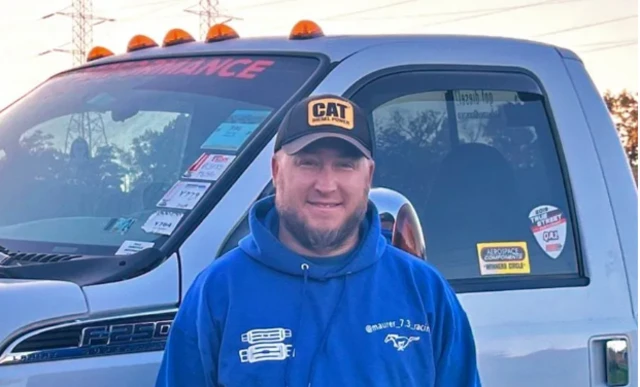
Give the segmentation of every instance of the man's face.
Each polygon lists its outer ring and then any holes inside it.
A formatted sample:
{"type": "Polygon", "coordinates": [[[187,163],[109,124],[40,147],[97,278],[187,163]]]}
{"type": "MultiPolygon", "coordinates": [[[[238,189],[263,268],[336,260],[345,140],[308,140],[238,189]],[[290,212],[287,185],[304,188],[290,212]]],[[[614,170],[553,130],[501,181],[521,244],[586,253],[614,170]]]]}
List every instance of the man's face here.
{"type": "Polygon", "coordinates": [[[363,156],[349,144],[339,139],[324,139],[313,143],[298,153],[291,156],[281,152],[274,157],[272,165],[274,183],[276,190],[276,206],[285,228],[307,249],[317,251],[328,251],[341,247],[349,237],[358,232],[358,226],[366,214],[368,196],[374,171],[374,163],[363,156]]]}

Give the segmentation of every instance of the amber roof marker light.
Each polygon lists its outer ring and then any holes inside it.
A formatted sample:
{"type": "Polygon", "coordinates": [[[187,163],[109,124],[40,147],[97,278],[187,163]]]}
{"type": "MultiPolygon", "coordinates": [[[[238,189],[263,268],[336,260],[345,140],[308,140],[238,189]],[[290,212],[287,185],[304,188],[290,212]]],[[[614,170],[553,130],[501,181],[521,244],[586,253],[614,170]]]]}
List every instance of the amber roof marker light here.
{"type": "Polygon", "coordinates": [[[106,57],[114,55],[114,53],[110,50],[104,47],[100,46],[96,46],[91,49],[87,56],[87,62],[88,62],[106,57]]]}
{"type": "Polygon", "coordinates": [[[163,47],[166,47],[181,44],[188,43],[196,41],[191,34],[182,29],[178,28],[174,28],[167,32],[163,40],[163,47]]]}
{"type": "Polygon", "coordinates": [[[325,35],[323,31],[318,24],[310,20],[302,20],[295,24],[290,33],[289,39],[293,40],[310,39],[322,37],[325,35]]]}
{"type": "Polygon", "coordinates": [[[240,37],[236,30],[229,26],[223,23],[219,23],[212,26],[209,30],[206,36],[205,41],[208,43],[217,42],[232,39],[236,39],[240,37]]]}
{"type": "Polygon", "coordinates": [[[158,44],[152,39],[145,35],[138,34],[134,36],[129,42],[127,46],[127,52],[131,52],[147,48],[158,47],[158,44]]]}

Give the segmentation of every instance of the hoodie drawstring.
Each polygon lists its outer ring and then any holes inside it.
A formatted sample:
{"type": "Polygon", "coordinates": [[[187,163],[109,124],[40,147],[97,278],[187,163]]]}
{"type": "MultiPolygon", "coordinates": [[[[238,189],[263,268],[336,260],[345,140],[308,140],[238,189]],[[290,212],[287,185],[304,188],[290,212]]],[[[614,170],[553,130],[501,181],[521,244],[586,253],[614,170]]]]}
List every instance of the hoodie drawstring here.
{"type": "Polygon", "coordinates": [[[329,332],[332,326],[332,322],[337,314],[339,307],[342,303],[347,285],[347,274],[343,278],[343,284],[342,289],[337,302],[327,323],[321,342],[316,351],[311,362],[311,367],[308,376],[307,383],[307,387],[311,387],[311,382],[314,374],[316,362],[317,357],[324,347],[326,341],[329,335],[329,332]]]}
{"type": "Polygon", "coordinates": [[[298,310],[299,312],[297,326],[293,333],[293,337],[292,344],[293,352],[291,356],[287,359],[285,374],[285,387],[288,387],[290,382],[289,383],[291,364],[291,357],[295,357],[295,352],[297,339],[301,324],[302,320],[302,308],[304,304],[306,297],[306,289],[308,281],[308,275],[309,265],[304,262],[301,266],[304,275],[304,279],[302,287],[302,294],[299,305],[298,310]]]}

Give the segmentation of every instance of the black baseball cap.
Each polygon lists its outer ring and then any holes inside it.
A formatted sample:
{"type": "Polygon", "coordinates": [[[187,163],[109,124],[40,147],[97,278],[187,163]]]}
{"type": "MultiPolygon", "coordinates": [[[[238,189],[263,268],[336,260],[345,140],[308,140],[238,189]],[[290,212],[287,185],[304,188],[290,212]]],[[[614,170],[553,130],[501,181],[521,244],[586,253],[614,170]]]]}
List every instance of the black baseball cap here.
{"type": "Polygon", "coordinates": [[[366,157],[372,160],[374,151],[374,134],[362,109],[353,102],[341,96],[326,94],[306,98],[293,106],[282,121],[278,130],[274,149],[275,153],[281,149],[286,153],[291,155],[296,153],[317,140],[328,138],[336,138],[341,139],[349,143],[359,150],[366,157]]]}

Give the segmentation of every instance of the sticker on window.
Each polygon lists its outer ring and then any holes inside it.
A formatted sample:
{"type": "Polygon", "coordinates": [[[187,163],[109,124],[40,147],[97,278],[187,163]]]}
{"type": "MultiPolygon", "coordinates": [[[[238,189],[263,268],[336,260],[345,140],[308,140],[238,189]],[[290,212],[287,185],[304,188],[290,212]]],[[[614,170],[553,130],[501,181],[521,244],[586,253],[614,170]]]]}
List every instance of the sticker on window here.
{"type": "Polygon", "coordinates": [[[223,155],[203,154],[192,164],[188,170],[184,173],[183,177],[189,179],[193,179],[215,181],[219,179],[219,178],[236,156],[223,155]]]}
{"type": "Polygon", "coordinates": [[[189,210],[193,209],[204,195],[212,183],[191,182],[179,181],[174,184],[174,185],[163,197],[157,204],[157,207],[166,208],[184,209],[189,210]]]}
{"type": "Polygon", "coordinates": [[[157,211],[150,216],[142,227],[145,232],[163,235],[171,235],[184,215],[182,213],[178,213],[167,211],[157,211]]]}
{"type": "Polygon", "coordinates": [[[530,267],[528,250],[526,242],[500,242],[498,243],[477,243],[477,250],[481,274],[482,275],[528,274],[530,273],[530,267]]]}
{"type": "Polygon", "coordinates": [[[115,254],[116,255],[128,255],[136,253],[145,249],[150,248],[154,246],[154,242],[149,242],[133,241],[127,240],[123,242],[123,243],[115,254]]]}
{"type": "Polygon", "coordinates": [[[126,234],[135,222],[137,220],[134,218],[112,218],[106,225],[104,228],[105,231],[114,233],[118,233],[122,235],[126,234]]]}
{"type": "Polygon", "coordinates": [[[211,149],[233,151],[237,151],[270,113],[270,110],[237,110],[215,129],[202,145],[201,149],[211,149]]]}
{"type": "Polygon", "coordinates": [[[229,78],[248,80],[256,79],[275,64],[274,60],[242,58],[196,58],[162,59],[142,61],[123,62],[87,69],[74,74],[91,73],[93,80],[109,76],[117,75],[129,77],[169,75],[184,76],[199,76],[229,78]]]}
{"type": "Polygon", "coordinates": [[[454,90],[454,101],[456,109],[457,117],[460,120],[479,119],[485,119],[500,115],[498,108],[500,97],[496,98],[496,91],[480,90],[454,90]]]}
{"type": "Polygon", "coordinates": [[[538,244],[545,253],[552,259],[557,259],[564,249],[567,231],[567,221],[565,216],[561,210],[554,206],[548,205],[544,205],[535,208],[529,213],[529,218],[531,222],[531,230],[535,237],[538,244]]]}

